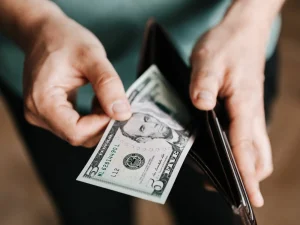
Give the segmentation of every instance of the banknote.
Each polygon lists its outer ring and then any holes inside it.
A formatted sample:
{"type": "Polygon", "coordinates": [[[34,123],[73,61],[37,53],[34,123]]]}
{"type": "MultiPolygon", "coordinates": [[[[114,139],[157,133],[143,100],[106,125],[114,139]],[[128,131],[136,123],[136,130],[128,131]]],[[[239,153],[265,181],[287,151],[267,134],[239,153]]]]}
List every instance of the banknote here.
{"type": "Polygon", "coordinates": [[[174,89],[172,88],[156,66],[152,65],[140,78],[136,80],[126,93],[131,105],[132,111],[132,117],[126,121],[119,121],[111,120],[105,132],[91,157],[77,179],[79,181],[105,188],[140,198],[163,204],[164,204],[168,196],[186,156],[194,141],[195,133],[192,129],[191,123],[192,119],[190,114],[174,89]]]}

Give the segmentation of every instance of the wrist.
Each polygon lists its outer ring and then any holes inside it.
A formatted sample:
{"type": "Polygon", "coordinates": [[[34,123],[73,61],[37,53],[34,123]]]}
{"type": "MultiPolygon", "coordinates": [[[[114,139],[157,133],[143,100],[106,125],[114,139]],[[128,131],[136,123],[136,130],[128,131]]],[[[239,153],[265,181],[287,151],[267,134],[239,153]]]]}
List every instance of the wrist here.
{"type": "MultiPolygon", "coordinates": [[[[230,33],[234,34],[241,35],[245,38],[250,38],[254,41],[255,39],[262,47],[266,45],[270,34],[273,21],[278,13],[273,13],[267,9],[263,9],[263,4],[260,4],[255,0],[235,0],[228,10],[223,20],[220,25],[226,28],[230,33]]],[[[260,3],[263,1],[259,0],[260,3]]]]}
{"type": "Polygon", "coordinates": [[[67,19],[67,17],[60,9],[57,5],[49,1],[43,3],[44,5],[40,7],[33,8],[32,10],[27,12],[20,16],[15,18],[15,25],[16,31],[14,32],[16,36],[15,39],[16,41],[21,47],[26,52],[33,44],[42,35],[43,27],[50,21],[54,19],[63,20],[67,19]]]}
{"type": "Polygon", "coordinates": [[[248,28],[257,30],[261,34],[268,34],[271,28],[273,22],[281,6],[278,2],[283,2],[283,0],[271,0],[275,4],[271,7],[271,2],[267,0],[262,1],[260,0],[234,0],[232,4],[229,8],[224,18],[223,23],[236,26],[238,28],[248,28]]]}

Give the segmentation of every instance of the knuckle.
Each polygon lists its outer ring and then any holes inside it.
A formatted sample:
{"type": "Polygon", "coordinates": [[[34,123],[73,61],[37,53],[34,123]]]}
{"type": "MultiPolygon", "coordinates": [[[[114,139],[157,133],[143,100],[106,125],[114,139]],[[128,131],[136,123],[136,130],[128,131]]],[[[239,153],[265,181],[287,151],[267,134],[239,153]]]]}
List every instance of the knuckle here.
{"type": "MultiPolygon", "coordinates": [[[[200,69],[193,71],[192,76],[193,74],[192,78],[192,82],[199,85],[203,82],[200,82],[204,79],[202,78],[206,78],[210,76],[211,75],[208,71],[201,68],[202,69],[200,69]]],[[[197,87],[199,87],[198,85],[197,87]]]]}
{"type": "Polygon", "coordinates": [[[85,141],[84,137],[77,132],[73,131],[65,135],[65,137],[66,141],[72,145],[73,146],[81,146],[83,145],[85,141]]]}
{"type": "Polygon", "coordinates": [[[260,175],[261,173],[261,176],[265,178],[270,176],[273,172],[274,169],[272,164],[260,164],[257,169],[257,171],[260,175]]]}
{"type": "Polygon", "coordinates": [[[33,112],[35,111],[35,107],[34,104],[35,106],[33,99],[31,95],[27,95],[29,96],[26,96],[24,100],[24,104],[25,110],[33,112]]]}
{"type": "Polygon", "coordinates": [[[274,168],[273,165],[271,165],[267,167],[265,172],[267,176],[269,176],[274,172],[274,168]]]}
{"type": "Polygon", "coordinates": [[[25,119],[28,123],[32,125],[36,125],[36,123],[31,113],[30,111],[29,113],[29,111],[25,109],[24,114],[25,119]]]}
{"type": "Polygon", "coordinates": [[[268,166],[268,167],[264,169],[264,173],[266,177],[270,176],[273,172],[274,170],[273,166],[268,166]]]}
{"type": "Polygon", "coordinates": [[[85,58],[92,54],[93,52],[92,48],[90,47],[92,46],[84,45],[82,46],[81,46],[77,48],[77,53],[76,51],[78,58],[85,58]]]}
{"type": "Polygon", "coordinates": [[[212,51],[210,47],[206,45],[203,45],[200,47],[201,48],[195,51],[193,51],[191,58],[193,60],[203,59],[203,58],[207,57],[212,54],[212,51]]]}
{"type": "Polygon", "coordinates": [[[73,146],[81,146],[83,143],[80,138],[80,137],[73,135],[70,135],[66,136],[66,141],[72,145],[73,146]]]}
{"type": "Polygon", "coordinates": [[[35,104],[36,106],[36,110],[38,115],[44,115],[44,113],[48,111],[46,104],[46,96],[43,94],[39,94],[41,95],[34,95],[37,96],[32,98],[36,99],[33,101],[37,104],[35,104]]]}
{"type": "Polygon", "coordinates": [[[93,60],[97,61],[99,58],[99,56],[106,57],[106,54],[103,48],[100,47],[102,46],[90,45],[86,45],[86,44],[77,48],[76,54],[78,59],[84,59],[93,60]]]}

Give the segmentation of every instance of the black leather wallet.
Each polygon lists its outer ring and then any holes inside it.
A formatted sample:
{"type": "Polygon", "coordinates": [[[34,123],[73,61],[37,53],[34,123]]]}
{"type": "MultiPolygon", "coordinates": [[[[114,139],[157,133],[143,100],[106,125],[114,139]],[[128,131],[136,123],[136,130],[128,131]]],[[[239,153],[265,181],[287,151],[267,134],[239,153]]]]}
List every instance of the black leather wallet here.
{"type": "Polygon", "coordinates": [[[253,225],[257,224],[253,210],[251,206],[242,180],[235,162],[227,136],[229,122],[223,102],[219,100],[214,110],[208,111],[202,111],[198,110],[193,106],[189,96],[189,88],[191,68],[186,65],[180,56],[167,33],[154,19],[150,19],[147,23],[144,36],[143,44],[141,49],[140,60],[138,68],[138,75],[140,75],[148,69],[152,64],[156,65],[165,77],[178,93],[189,109],[195,119],[192,125],[197,126],[198,131],[196,139],[189,153],[186,161],[192,162],[196,166],[200,168],[208,177],[217,190],[232,209],[237,219],[237,224],[253,225]]]}

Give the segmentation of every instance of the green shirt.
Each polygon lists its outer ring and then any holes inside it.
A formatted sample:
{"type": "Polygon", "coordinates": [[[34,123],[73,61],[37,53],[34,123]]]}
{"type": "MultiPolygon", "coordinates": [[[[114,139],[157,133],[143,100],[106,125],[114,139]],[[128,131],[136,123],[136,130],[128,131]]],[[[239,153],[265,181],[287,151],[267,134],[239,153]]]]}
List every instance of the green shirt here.
{"type": "MultiPolygon", "coordinates": [[[[185,61],[188,63],[188,58],[197,39],[205,32],[218,23],[222,19],[227,8],[231,4],[231,0],[121,0],[54,0],[68,16],[72,18],[93,32],[100,40],[104,46],[110,59],[120,76],[126,89],[133,83],[136,78],[136,71],[141,44],[145,25],[148,18],[153,17],[166,28],[185,61]]],[[[24,56],[22,52],[12,41],[0,36],[0,75],[9,86],[17,93],[22,96],[22,76],[24,56]]],[[[78,105],[80,109],[90,109],[91,104],[91,100],[94,94],[89,84],[79,90],[78,105]]],[[[280,16],[274,22],[268,45],[266,58],[270,57],[274,51],[279,35],[281,23],[280,16]]]]}

